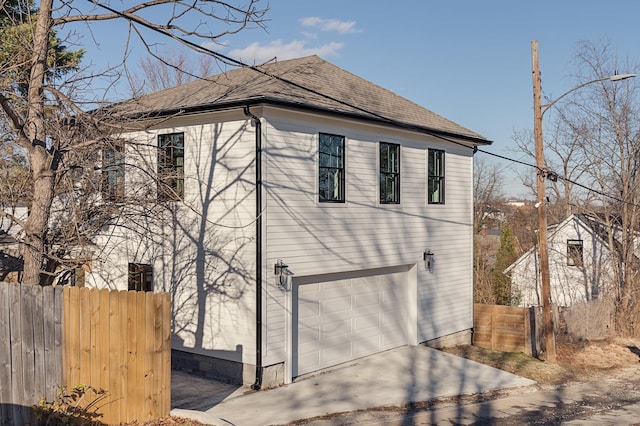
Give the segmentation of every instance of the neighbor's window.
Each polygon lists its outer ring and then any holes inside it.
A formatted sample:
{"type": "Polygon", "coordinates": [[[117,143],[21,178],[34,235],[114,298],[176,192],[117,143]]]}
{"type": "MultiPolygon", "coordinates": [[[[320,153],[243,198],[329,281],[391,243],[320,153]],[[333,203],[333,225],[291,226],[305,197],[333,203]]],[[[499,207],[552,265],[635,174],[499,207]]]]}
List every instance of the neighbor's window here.
{"type": "Polygon", "coordinates": [[[400,145],[388,143],[380,142],[379,145],[380,173],[379,177],[380,199],[381,204],[400,204],[400,145]]]}
{"type": "Polygon", "coordinates": [[[184,133],[173,133],[158,136],[158,199],[164,201],[182,199],[184,195],[184,133]]]}
{"type": "Polygon", "coordinates": [[[320,133],[319,136],[319,161],[318,176],[319,202],[333,202],[340,203],[345,201],[345,138],[342,136],[320,133]]]}
{"type": "Polygon", "coordinates": [[[429,149],[428,154],[428,204],[445,204],[445,152],[441,150],[435,150],[429,149]]]}
{"type": "Polygon", "coordinates": [[[147,264],[133,263],[129,263],[128,272],[128,291],[153,291],[153,274],[151,265],[147,264]]]}
{"type": "Polygon", "coordinates": [[[125,174],[124,165],[124,145],[123,141],[112,141],[102,150],[102,193],[104,198],[108,200],[116,200],[121,199],[124,195],[124,178],[125,174]]]}
{"type": "Polygon", "coordinates": [[[567,240],[567,266],[574,266],[583,267],[583,240],[567,240]]]}

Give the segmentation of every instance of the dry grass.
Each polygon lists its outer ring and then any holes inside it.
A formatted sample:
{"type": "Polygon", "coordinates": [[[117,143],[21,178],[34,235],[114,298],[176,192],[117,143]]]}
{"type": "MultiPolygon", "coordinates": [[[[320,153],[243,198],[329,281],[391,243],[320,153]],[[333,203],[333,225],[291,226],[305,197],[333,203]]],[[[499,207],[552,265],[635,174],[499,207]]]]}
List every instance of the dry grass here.
{"type": "Polygon", "coordinates": [[[574,381],[588,380],[596,375],[614,373],[619,369],[637,365],[640,361],[640,342],[627,339],[615,339],[591,342],[581,341],[573,341],[565,336],[560,336],[557,341],[557,364],[551,364],[539,359],[533,358],[521,353],[511,353],[499,352],[472,346],[463,346],[444,349],[444,351],[510,372],[536,381],[541,384],[551,384],[556,385],[574,381]]]}

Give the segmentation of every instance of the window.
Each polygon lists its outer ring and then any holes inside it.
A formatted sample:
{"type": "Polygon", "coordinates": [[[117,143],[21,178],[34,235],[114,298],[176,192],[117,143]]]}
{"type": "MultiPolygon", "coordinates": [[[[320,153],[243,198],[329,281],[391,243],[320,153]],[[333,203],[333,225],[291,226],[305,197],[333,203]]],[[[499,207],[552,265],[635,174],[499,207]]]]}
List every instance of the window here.
{"type": "Polygon", "coordinates": [[[102,152],[102,160],[103,164],[102,171],[102,194],[105,199],[114,201],[124,197],[124,145],[122,141],[114,141],[104,148],[102,152]]]}
{"type": "Polygon", "coordinates": [[[400,204],[400,145],[380,142],[379,146],[380,172],[379,178],[380,196],[380,204],[400,204]]]}
{"type": "Polygon", "coordinates": [[[345,143],[344,136],[333,135],[320,133],[319,138],[319,161],[318,175],[319,202],[328,202],[343,203],[345,200],[345,167],[344,149],[345,143]]]}
{"type": "Polygon", "coordinates": [[[445,204],[445,152],[441,150],[428,150],[428,204],[445,204]]]}
{"type": "Polygon", "coordinates": [[[567,266],[574,266],[583,267],[583,240],[567,240],[567,266]]]}
{"type": "Polygon", "coordinates": [[[153,274],[151,265],[135,263],[129,263],[128,272],[128,291],[153,291],[153,274]]]}
{"type": "Polygon", "coordinates": [[[184,193],[184,133],[173,133],[173,134],[158,135],[158,199],[162,201],[175,200],[183,199],[184,193]]]}

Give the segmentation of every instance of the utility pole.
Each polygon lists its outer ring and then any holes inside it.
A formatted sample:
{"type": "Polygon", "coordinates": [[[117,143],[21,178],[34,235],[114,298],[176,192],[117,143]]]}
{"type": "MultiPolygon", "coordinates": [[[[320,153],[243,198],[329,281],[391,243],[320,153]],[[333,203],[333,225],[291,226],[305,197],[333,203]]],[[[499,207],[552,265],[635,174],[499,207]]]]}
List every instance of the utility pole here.
{"type": "Polygon", "coordinates": [[[531,42],[533,78],[534,120],[534,128],[536,151],[537,181],[538,228],[539,243],[539,255],[542,293],[543,317],[545,331],[546,353],[546,361],[553,364],[557,363],[553,315],[552,311],[548,253],[547,246],[547,220],[545,186],[546,172],[543,147],[542,118],[541,89],[541,80],[538,57],[538,43],[536,39],[531,42]]]}

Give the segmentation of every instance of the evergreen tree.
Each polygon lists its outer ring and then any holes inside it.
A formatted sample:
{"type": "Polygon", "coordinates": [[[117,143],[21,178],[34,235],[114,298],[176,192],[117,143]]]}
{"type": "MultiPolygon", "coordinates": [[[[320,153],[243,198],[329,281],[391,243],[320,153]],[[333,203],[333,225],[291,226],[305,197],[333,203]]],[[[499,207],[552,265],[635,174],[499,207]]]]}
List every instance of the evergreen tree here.
{"type": "Polygon", "coordinates": [[[516,248],[516,239],[514,234],[509,225],[505,224],[501,227],[500,244],[496,256],[496,262],[493,273],[494,277],[494,284],[493,288],[497,304],[504,305],[509,305],[514,304],[515,300],[512,296],[511,287],[511,279],[502,272],[517,259],[516,248]]]}

